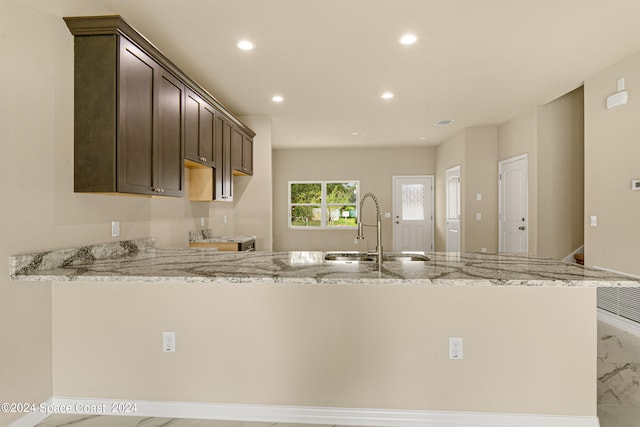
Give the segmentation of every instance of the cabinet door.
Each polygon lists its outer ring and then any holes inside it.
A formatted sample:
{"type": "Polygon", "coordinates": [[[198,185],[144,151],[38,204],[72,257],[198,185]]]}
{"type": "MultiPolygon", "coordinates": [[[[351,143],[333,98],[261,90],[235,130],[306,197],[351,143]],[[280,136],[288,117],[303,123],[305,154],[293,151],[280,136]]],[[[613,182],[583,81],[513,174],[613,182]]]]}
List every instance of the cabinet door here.
{"type": "Polygon", "coordinates": [[[237,128],[233,128],[232,145],[232,161],[233,169],[242,172],[243,170],[243,135],[241,131],[237,128]]]}
{"type": "Polygon", "coordinates": [[[203,102],[200,112],[200,154],[208,166],[214,167],[216,166],[215,143],[215,122],[216,110],[206,102],[203,102]]]}
{"type": "Polygon", "coordinates": [[[245,174],[253,175],[253,140],[246,135],[243,135],[243,170],[245,174]]]}
{"type": "Polygon", "coordinates": [[[185,100],[185,158],[196,162],[200,161],[199,149],[200,143],[200,125],[201,119],[200,115],[201,105],[200,98],[193,92],[191,90],[187,90],[185,100]]]}
{"type": "Polygon", "coordinates": [[[183,148],[183,104],[185,88],[183,84],[165,70],[161,70],[158,88],[157,103],[158,134],[154,147],[157,153],[157,172],[156,181],[162,195],[173,196],[182,196],[184,187],[183,148]]]}
{"type": "Polygon", "coordinates": [[[233,128],[231,124],[220,114],[216,114],[215,119],[215,134],[217,159],[215,171],[215,200],[224,201],[232,201],[232,187],[233,183],[232,178],[231,149],[232,132],[233,128]]]}
{"type": "Polygon", "coordinates": [[[154,82],[159,76],[160,68],[158,64],[147,55],[124,38],[119,37],[120,65],[118,81],[119,88],[118,137],[117,161],[118,167],[117,191],[122,192],[142,194],[158,194],[154,190],[156,186],[154,179],[156,173],[154,169],[155,157],[153,144],[157,129],[157,125],[154,115],[154,82]]]}

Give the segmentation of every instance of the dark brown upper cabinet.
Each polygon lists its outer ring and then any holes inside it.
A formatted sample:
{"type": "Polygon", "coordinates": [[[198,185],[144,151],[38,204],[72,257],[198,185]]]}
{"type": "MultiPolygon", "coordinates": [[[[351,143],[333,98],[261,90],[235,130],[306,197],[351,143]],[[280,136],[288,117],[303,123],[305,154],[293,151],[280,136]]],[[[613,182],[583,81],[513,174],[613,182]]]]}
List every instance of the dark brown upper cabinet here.
{"type": "Polygon", "coordinates": [[[233,131],[232,146],[233,144],[232,154],[233,171],[234,175],[253,175],[253,140],[248,135],[238,128],[234,128],[233,131]]]}
{"type": "Polygon", "coordinates": [[[185,102],[185,159],[211,167],[216,167],[214,130],[216,113],[216,109],[191,90],[187,88],[185,102]]]}
{"type": "Polygon", "coordinates": [[[220,201],[233,201],[233,188],[232,145],[233,125],[225,118],[217,115],[215,124],[217,156],[220,160],[215,170],[215,200],[220,201]]]}
{"type": "Polygon", "coordinates": [[[149,195],[182,196],[184,187],[184,165],[194,161],[200,167],[211,168],[211,176],[215,175],[215,187],[210,198],[217,200],[232,200],[232,177],[231,151],[232,129],[236,128],[251,139],[256,134],[240,121],[223,105],[183,72],[143,36],[117,15],[63,18],[75,39],[74,102],[74,188],[76,192],[127,193],[149,195]]]}

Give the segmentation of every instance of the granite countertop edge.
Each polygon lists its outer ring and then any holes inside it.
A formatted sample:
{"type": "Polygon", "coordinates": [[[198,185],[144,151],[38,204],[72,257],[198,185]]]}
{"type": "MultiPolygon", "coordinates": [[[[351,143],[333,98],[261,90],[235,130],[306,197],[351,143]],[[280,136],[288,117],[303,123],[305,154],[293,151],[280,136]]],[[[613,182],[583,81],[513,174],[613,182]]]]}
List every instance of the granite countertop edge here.
{"type": "Polygon", "coordinates": [[[174,282],[202,284],[254,284],[337,285],[428,286],[559,287],[587,288],[602,287],[640,287],[640,279],[623,276],[548,259],[523,255],[461,253],[463,254],[427,253],[432,261],[421,263],[384,262],[382,272],[378,272],[374,263],[347,264],[329,263],[324,260],[324,251],[226,253],[201,249],[156,249],[154,239],[139,239],[13,256],[9,259],[11,280],[29,282],[149,282],[161,283],[174,282]]]}

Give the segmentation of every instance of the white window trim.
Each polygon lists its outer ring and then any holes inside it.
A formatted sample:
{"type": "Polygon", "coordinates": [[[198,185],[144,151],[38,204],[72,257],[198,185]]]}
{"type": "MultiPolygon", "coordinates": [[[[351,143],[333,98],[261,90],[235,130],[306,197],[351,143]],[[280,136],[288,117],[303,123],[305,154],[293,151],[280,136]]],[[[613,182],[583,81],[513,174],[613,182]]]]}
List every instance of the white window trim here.
{"type": "Polygon", "coordinates": [[[327,226],[327,207],[334,205],[344,206],[348,203],[333,204],[335,203],[328,204],[326,201],[326,190],[327,184],[338,183],[356,183],[356,202],[353,203],[356,209],[356,218],[359,218],[359,214],[360,184],[360,180],[297,180],[293,181],[288,181],[288,215],[287,213],[288,228],[294,230],[356,230],[358,226],[327,226]],[[321,226],[296,226],[292,225],[291,211],[292,206],[306,206],[304,205],[315,206],[320,206],[321,212],[321,226]],[[321,184],[321,202],[317,204],[313,203],[306,204],[296,203],[291,203],[291,184],[321,184]]]}

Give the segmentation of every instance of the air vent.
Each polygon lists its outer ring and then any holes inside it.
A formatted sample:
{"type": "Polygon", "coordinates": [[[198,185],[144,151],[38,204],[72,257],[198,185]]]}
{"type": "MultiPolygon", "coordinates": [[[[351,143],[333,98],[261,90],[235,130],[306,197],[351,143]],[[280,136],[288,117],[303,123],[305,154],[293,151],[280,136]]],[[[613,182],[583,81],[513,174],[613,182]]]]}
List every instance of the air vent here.
{"type": "Polygon", "coordinates": [[[455,121],[451,119],[443,119],[445,120],[440,120],[435,124],[438,126],[447,126],[453,123],[455,121]]]}

